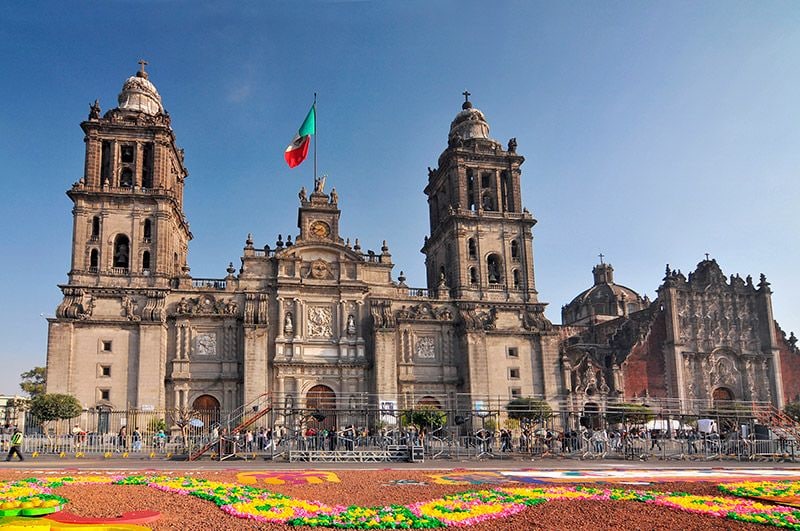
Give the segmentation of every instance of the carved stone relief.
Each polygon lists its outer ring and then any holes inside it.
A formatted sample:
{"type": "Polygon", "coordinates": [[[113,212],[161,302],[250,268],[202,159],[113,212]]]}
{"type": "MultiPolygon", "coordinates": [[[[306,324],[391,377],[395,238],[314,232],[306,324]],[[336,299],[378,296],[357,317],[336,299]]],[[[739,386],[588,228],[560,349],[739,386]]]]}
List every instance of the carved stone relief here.
{"type": "Polygon", "coordinates": [[[180,315],[188,314],[197,315],[228,315],[232,316],[237,315],[238,305],[233,299],[226,300],[216,300],[212,295],[204,295],[197,298],[191,298],[183,297],[176,305],[176,313],[180,315]]]}
{"type": "Polygon", "coordinates": [[[202,333],[195,336],[194,341],[194,354],[198,356],[215,356],[217,353],[217,340],[216,333],[202,333]]]}
{"type": "Polygon", "coordinates": [[[415,354],[417,358],[424,359],[436,359],[435,338],[428,336],[424,336],[417,339],[415,347],[415,354]]]}
{"type": "Polygon", "coordinates": [[[332,309],[328,306],[308,306],[308,336],[314,338],[329,338],[333,336],[332,329],[332,309]]]}

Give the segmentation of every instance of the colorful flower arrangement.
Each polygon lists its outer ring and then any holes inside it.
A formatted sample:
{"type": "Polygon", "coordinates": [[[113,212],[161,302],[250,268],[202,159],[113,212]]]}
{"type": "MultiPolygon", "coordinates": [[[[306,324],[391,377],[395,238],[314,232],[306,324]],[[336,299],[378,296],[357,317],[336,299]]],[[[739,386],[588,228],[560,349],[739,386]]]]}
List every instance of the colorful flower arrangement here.
{"type": "Polygon", "coordinates": [[[68,500],[51,493],[53,488],[73,484],[141,485],[176,494],[194,496],[213,503],[232,516],[266,522],[282,523],[287,525],[368,529],[410,529],[467,526],[487,520],[508,517],[535,505],[556,500],[636,501],[703,515],[800,530],[800,510],[746,499],[740,496],[794,495],[800,491],[800,482],[746,482],[719,486],[722,491],[733,496],[701,496],[686,494],[584,486],[568,487],[560,486],[531,488],[519,487],[486,489],[445,496],[439,499],[409,504],[372,507],[329,505],[320,502],[301,500],[254,486],[219,482],[200,478],[161,475],[151,476],[137,475],[133,476],[99,476],[36,478],[0,483],[0,508],[6,506],[15,511],[18,507],[59,510],[68,500]]]}

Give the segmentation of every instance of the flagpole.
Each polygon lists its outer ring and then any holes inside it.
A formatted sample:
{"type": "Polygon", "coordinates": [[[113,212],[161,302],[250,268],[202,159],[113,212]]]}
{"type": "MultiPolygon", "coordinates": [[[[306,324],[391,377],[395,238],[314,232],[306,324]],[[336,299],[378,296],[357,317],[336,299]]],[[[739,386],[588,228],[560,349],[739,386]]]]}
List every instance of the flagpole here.
{"type": "Polygon", "coordinates": [[[315,123],[314,130],[314,181],[316,184],[317,178],[317,145],[316,110],[316,104],[317,94],[315,91],[314,96],[314,101],[313,105],[314,113],[314,125],[315,123]]]}

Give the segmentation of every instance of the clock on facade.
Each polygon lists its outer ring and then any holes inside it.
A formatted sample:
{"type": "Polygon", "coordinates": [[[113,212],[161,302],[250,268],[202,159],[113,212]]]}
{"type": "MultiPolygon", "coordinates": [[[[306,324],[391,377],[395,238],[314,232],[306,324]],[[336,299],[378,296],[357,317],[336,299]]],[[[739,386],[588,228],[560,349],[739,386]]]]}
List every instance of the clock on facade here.
{"type": "Polygon", "coordinates": [[[310,233],[314,236],[320,238],[326,238],[330,236],[330,227],[327,223],[318,220],[311,223],[309,227],[310,233]]]}

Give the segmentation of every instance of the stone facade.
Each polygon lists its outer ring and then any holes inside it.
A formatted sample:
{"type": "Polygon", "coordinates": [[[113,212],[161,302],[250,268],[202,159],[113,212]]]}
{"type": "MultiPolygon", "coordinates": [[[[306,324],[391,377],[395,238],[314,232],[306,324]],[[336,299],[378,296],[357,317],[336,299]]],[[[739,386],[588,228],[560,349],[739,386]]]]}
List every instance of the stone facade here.
{"type": "Polygon", "coordinates": [[[265,393],[273,393],[288,406],[308,404],[320,395],[359,407],[389,403],[401,409],[421,403],[469,411],[478,400],[535,396],[567,401],[577,408],[646,395],[705,399],[728,392],[735,398],[784,402],[783,388],[798,392],[798,384],[783,385],[783,374],[791,374],[797,350],[773,324],[769,286],[763,277],[758,286],[734,276],[728,283],[714,261],[703,261],[689,280],[670,270],[654,303],[615,283],[609,263],[595,267],[595,285],[564,308],[564,326],[555,326],[546,318],[536,290],[532,231],[536,221],[521,201],[520,168],[524,161],[513,138],[505,147],[489,137],[489,124],[466,97],[436,168],[430,168],[426,189],[430,213],[430,234],[425,240],[427,289],[408,288],[402,273],[393,281],[393,263],[385,241],[378,254],[340,236],[338,196],[322,177],[299,193],[298,234],[258,248],[248,235],[238,271],[231,263],[224,279],[193,279],[186,261],[191,234],[183,209],[183,190],[188,174],[160,96],[143,69],[124,83],[118,107],[103,114],[96,102],[82,126],[86,143],[85,176],[67,192],[74,203],[72,261],[63,301],[48,326],[47,391],[73,394],[89,408],[156,408],[234,409],[265,393]]]}

